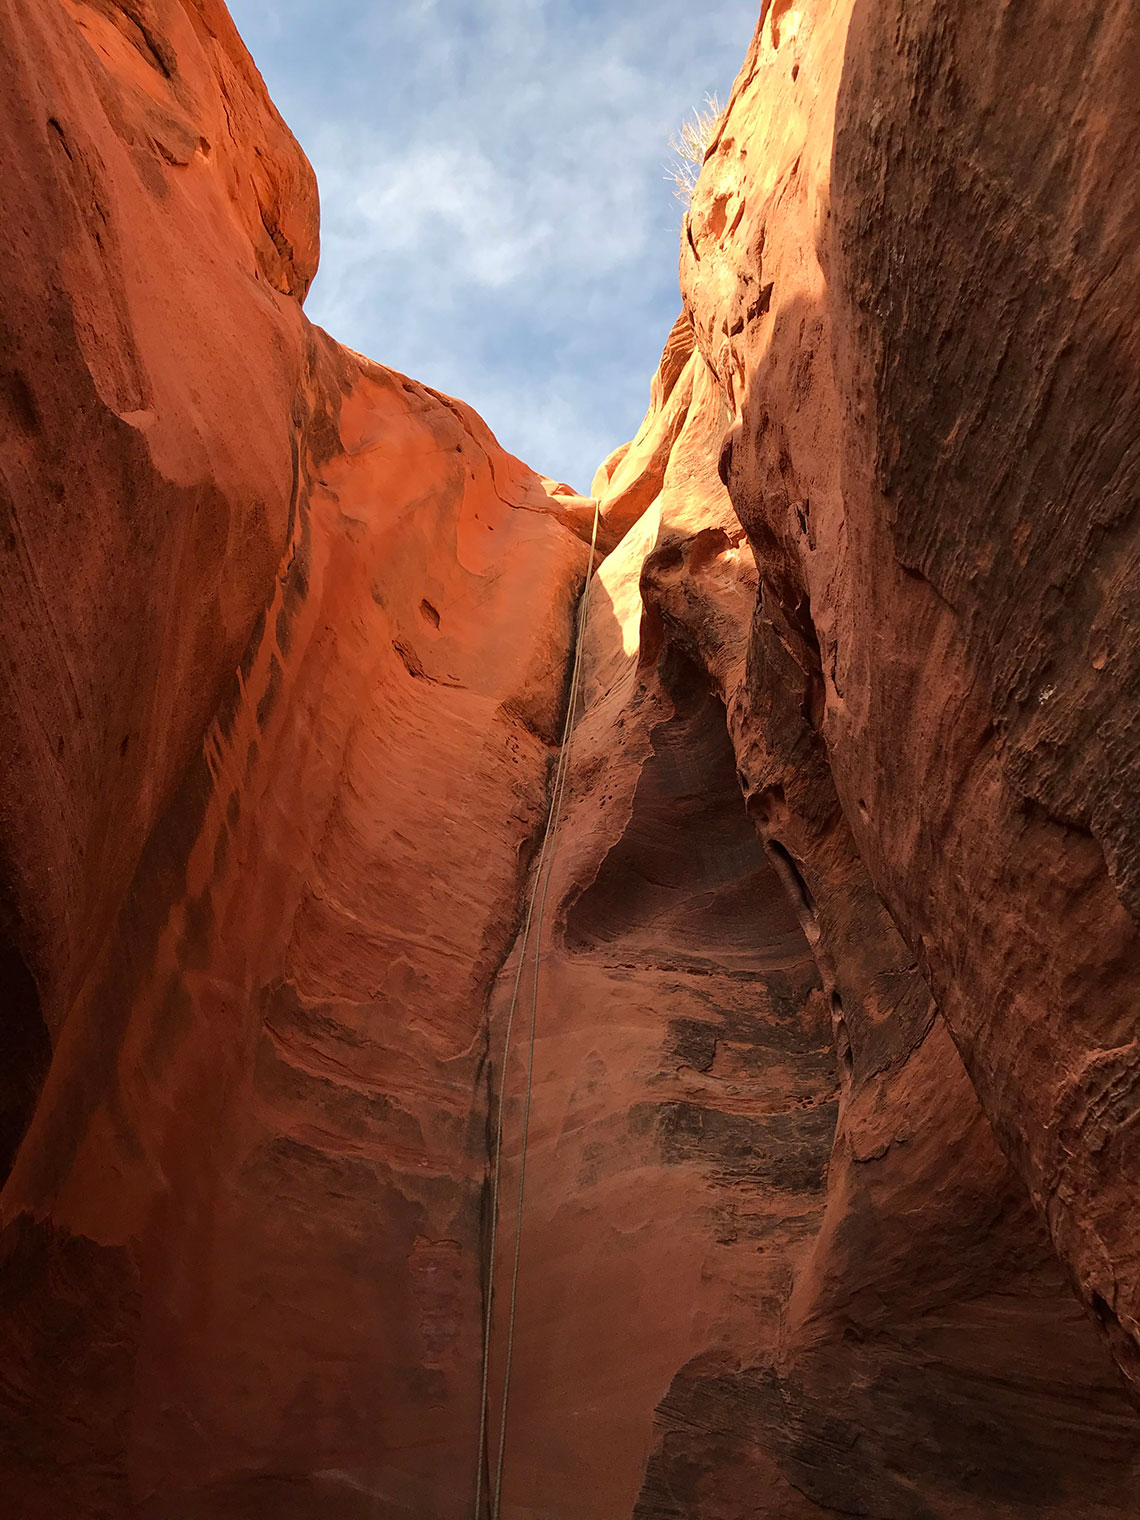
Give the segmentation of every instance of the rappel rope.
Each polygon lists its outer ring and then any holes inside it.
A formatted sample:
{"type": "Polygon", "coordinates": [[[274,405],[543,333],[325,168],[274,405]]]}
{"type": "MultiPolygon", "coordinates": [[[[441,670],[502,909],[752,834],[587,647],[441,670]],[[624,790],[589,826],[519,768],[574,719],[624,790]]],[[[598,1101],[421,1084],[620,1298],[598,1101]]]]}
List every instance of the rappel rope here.
{"type": "Polygon", "coordinates": [[[515,1223],[515,1245],[511,1279],[498,1448],[489,1520],[499,1520],[503,1477],[520,1258],[524,1196],[534,1065],[542,926],[568,769],[569,743],[577,709],[584,639],[594,565],[600,506],[595,500],[588,567],[578,609],[575,642],[565,720],[547,820],[519,944],[518,964],[506,1021],[492,1176],[488,1282],[484,1317],[479,1430],[475,1491],[474,1520],[483,1520],[481,1511],[486,1440],[495,1258],[502,1157],[505,1084],[513,1025],[530,944],[532,924],[535,928],[528,1051],[515,1223]]]}

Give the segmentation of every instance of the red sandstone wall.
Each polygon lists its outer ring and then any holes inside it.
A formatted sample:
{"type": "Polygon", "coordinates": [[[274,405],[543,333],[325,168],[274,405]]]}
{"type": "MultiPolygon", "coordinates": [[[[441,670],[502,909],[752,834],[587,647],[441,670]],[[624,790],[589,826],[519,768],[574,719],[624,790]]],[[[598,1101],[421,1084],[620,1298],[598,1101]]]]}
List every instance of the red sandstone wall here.
{"type": "MultiPolygon", "coordinates": [[[[1131,1514],[1137,1501],[1137,1417],[1095,1325],[1075,1300],[1022,1180],[1004,1157],[928,988],[855,849],[791,651],[773,638],[754,558],[715,470],[730,413],[685,317],[672,333],[639,439],[598,473],[602,511],[618,509],[657,473],[652,504],[604,563],[595,580],[586,646],[586,710],[576,732],[544,954],[506,1467],[504,1516],[727,1520],[855,1513],[886,1520],[1131,1514]]],[[[501,1386],[523,1083],[521,1054],[506,1071],[508,1168],[501,1222],[492,1409],[501,1386]]],[[[500,1026],[515,967],[511,958],[495,996],[500,1026]]]]}
{"type": "Polygon", "coordinates": [[[676,647],[711,671],[724,697],[748,810],[800,912],[832,1013],[841,1095],[822,1226],[790,1274],[772,1346],[728,1336],[680,1372],[662,1406],[638,1516],[852,1513],[880,1516],[1130,1513],[1137,1506],[1136,1421],[1107,1352],[1132,1376],[1136,1271],[1131,1241],[1137,959],[1129,871],[1135,669],[1135,389],[1136,43],[1122,6],[1022,20],[1012,6],[950,10],[934,1],[919,7],[772,4],[767,10],[708,158],[682,238],[683,318],[667,346],[647,424],[595,482],[607,513],[654,496],[661,521],[627,573],[640,584],[642,672],[676,647]],[[761,593],[743,618],[725,615],[724,579],[743,581],[741,549],[705,486],[714,459],[754,555],[761,593]],[[686,326],[696,335],[695,371],[682,370],[686,326]]]}
{"type": "Polygon", "coordinates": [[[12,0],[0,28],[0,107],[4,120],[2,369],[4,529],[0,566],[4,629],[0,943],[12,982],[20,980],[20,1059],[31,1075],[0,1112],[4,1169],[28,1115],[47,1034],[57,1034],[136,869],[147,835],[187,765],[246,645],[289,532],[307,412],[301,398],[312,359],[298,304],[317,266],[317,194],[308,164],[271,105],[221,5],[27,4],[12,0]]]}
{"type": "MultiPolygon", "coordinates": [[[[1134,537],[1137,44],[1124,5],[1060,9],[776,0],[766,8],[683,229],[683,314],[668,341],[641,434],[598,472],[604,550],[585,636],[583,698],[546,921],[503,1520],[717,1520],[859,1514],[871,1520],[1117,1520],[1138,1510],[1135,1319],[1134,537]]],[[[0,1217],[0,1479],[17,1520],[465,1517],[473,1497],[492,1089],[505,1088],[507,1201],[517,1173],[523,1049],[500,1070],[515,935],[544,809],[591,508],[507,457],[471,411],[338,347],[299,308],[317,260],[311,172],[214,0],[12,0],[0,24],[5,139],[0,594],[0,972],[9,1073],[0,1087],[0,1217]]],[[[490,1392],[497,1410],[514,1208],[503,1206],[490,1392]]]]}
{"type": "Polygon", "coordinates": [[[3,1194],[0,1467],[8,1514],[41,1517],[464,1514],[474,1473],[480,1328],[480,1202],[485,1162],[485,997],[508,943],[557,734],[572,607],[587,551],[574,532],[587,508],[507,457],[471,411],[341,349],[305,321],[298,303],[316,263],[316,203],[310,173],[219,6],[13,5],[3,20],[5,132],[19,170],[5,179],[7,345],[2,737],[5,983],[28,1057],[5,1089],[13,1148],[39,1099],[3,1194]]]}
{"type": "MultiPolygon", "coordinates": [[[[665,490],[607,559],[594,581],[584,653],[584,714],[573,736],[569,779],[543,937],[538,1036],[502,1514],[597,1519],[634,1512],[654,1437],[653,1414],[679,1369],[711,1346],[771,1347],[789,1279],[819,1226],[838,1095],[829,1016],[811,953],[793,908],[749,820],[738,781],[719,670],[697,645],[646,626],[637,585],[650,556],[689,543],[712,606],[700,624],[719,620],[726,642],[715,650],[722,667],[737,668],[755,588],[750,558],[718,481],[684,476],[686,461],[697,467],[711,437],[707,415],[697,404],[673,450],[665,490]]],[[[523,1054],[507,1070],[507,1151],[496,1283],[501,1333],[513,1256],[523,1054]]],[[[494,1006],[499,1029],[517,968],[513,955],[503,969],[494,1006]]],[[[496,1340],[492,1408],[498,1409],[504,1345],[496,1340]]],[[[691,364],[674,405],[703,377],[691,364]]]]}
{"type": "MultiPolygon", "coordinates": [[[[951,9],[934,0],[917,6],[772,6],[700,185],[683,245],[682,278],[700,343],[734,417],[721,466],[737,513],[756,546],[766,589],[757,638],[804,689],[808,740],[823,755],[859,855],[940,1005],[988,1116],[1045,1218],[1062,1259],[1132,1377],[1137,1278],[1128,1220],[1139,1170],[1130,1104],[1136,1081],[1136,905],[1132,886],[1135,662],[1136,336],[1135,234],[1138,47],[1127,6],[1045,7],[1030,21],[1012,4],[951,9]]],[[[796,853],[812,892],[827,872],[807,837],[796,853]]]]}

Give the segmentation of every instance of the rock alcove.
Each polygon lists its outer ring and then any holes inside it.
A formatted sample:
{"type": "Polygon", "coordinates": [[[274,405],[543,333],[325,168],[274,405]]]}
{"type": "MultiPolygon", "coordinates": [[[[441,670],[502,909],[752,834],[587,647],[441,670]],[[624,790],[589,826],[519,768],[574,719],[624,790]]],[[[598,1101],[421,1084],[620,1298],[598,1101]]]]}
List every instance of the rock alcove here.
{"type": "MultiPolygon", "coordinates": [[[[509,457],[470,408],[335,344],[301,309],[318,260],[316,187],[219,0],[10,0],[0,23],[4,155],[0,756],[0,1482],[14,1520],[461,1520],[474,1512],[495,1103],[504,1094],[504,1198],[517,1178],[525,1047],[502,1059],[518,934],[546,817],[595,510],[600,534],[545,932],[501,1520],[811,1520],[1123,1520],[1138,1512],[1137,790],[1138,45],[1130,6],[826,0],[766,5],[684,221],[681,301],[637,440],[604,462],[586,499],[509,457]]],[[[487,1450],[496,1451],[507,1323],[494,1317],[487,1450]]],[[[494,1280],[514,1247],[508,1207],[494,1280]]]]}

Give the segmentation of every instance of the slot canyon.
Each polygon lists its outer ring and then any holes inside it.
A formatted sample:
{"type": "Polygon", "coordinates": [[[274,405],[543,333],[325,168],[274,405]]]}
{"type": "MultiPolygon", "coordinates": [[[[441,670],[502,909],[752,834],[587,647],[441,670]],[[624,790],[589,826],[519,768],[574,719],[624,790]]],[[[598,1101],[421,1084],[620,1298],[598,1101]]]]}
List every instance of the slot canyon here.
{"type": "Polygon", "coordinates": [[[317,184],[220,0],[5,0],[1,6],[0,567],[0,1513],[33,1520],[1136,1520],[1140,1491],[1140,40],[1129,0],[766,0],[682,224],[678,305],[640,430],[580,495],[508,454],[473,409],[334,341],[302,311],[318,262],[317,184]]]}

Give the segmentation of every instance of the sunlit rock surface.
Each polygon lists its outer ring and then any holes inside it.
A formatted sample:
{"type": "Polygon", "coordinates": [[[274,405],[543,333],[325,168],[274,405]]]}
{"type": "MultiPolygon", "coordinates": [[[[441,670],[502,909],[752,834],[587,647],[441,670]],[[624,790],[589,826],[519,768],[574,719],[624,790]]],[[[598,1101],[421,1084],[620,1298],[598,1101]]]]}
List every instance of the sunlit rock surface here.
{"type": "Polygon", "coordinates": [[[212,0],[12,0],[0,21],[5,146],[0,567],[0,992],[6,1060],[0,1080],[0,1490],[16,1520],[460,1520],[474,1513],[484,1308],[493,1279],[486,1470],[496,1469],[532,1012],[536,1036],[501,1514],[504,1520],[1123,1519],[1140,1511],[1137,1325],[1136,583],[1138,42],[1125,4],[951,7],[946,0],[767,4],[683,226],[682,314],[667,343],[640,435],[598,471],[599,543],[536,982],[518,943],[549,803],[594,507],[506,455],[470,409],[342,348],[300,311],[317,259],[316,187],[221,6],[212,0]],[[505,1143],[494,1266],[488,1185],[500,1093],[505,1143]]]}
{"type": "Polygon", "coordinates": [[[509,943],[560,719],[572,609],[586,561],[575,518],[590,511],[505,455],[470,410],[344,350],[306,322],[297,302],[317,262],[313,179],[219,6],[44,6],[14,4],[3,19],[5,135],[16,173],[5,175],[5,435],[3,786],[6,1161],[31,1119],[3,1194],[0,1457],[5,1512],[17,1517],[374,1514],[460,1514],[468,1501],[477,1435],[487,991],[509,943]]]}

